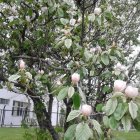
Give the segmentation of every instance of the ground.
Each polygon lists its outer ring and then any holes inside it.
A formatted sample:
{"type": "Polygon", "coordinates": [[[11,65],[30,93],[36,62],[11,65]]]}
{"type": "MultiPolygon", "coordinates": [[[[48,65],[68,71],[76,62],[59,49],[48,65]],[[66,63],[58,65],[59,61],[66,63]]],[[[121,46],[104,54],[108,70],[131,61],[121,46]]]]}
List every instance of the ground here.
{"type": "MultiPolygon", "coordinates": [[[[21,128],[0,128],[0,140],[24,140],[23,136],[25,135],[25,129],[21,128]]],[[[116,137],[114,140],[140,140],[140,132],[132,131],[128,133],[122,132],[124,131],[118,132],[119,131],[115,131],[113,132],[116,137]]]]}

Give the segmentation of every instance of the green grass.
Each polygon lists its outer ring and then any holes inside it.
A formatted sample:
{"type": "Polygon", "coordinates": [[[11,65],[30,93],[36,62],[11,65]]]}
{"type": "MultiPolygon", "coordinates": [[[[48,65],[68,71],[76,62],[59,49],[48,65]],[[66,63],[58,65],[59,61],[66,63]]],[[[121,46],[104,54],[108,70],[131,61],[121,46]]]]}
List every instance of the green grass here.
{"type": "Polygon", "coordinates": [[[0,128],[0,140],[24,140],[23,136],[25,132],[26,131],[22,128],[0,128]]]}
{"type": "Polygon", "coordinates": [[[119,131],[118,133],[118,131],[114,131],[113,134],[117,137],[113,140],[140,140],[140,132],[135,131],[131,131],[127,133],[123,131],[119,131]]]}
{"type": "MultiPolygon", "coordinates": [[[[24,140],[23,136],[25,133],[25,129],[21,128],[0,128],[0,140],[24,140]]],[[[112,140],[140,140],[140,132],[132,131],[128,133],[124,132],[125,131],[117,132],[119,131],[114,131],[113,134],[116,138],[112,140]]],[[[32,130],[31,131],[32,133],[32,130]]]]}

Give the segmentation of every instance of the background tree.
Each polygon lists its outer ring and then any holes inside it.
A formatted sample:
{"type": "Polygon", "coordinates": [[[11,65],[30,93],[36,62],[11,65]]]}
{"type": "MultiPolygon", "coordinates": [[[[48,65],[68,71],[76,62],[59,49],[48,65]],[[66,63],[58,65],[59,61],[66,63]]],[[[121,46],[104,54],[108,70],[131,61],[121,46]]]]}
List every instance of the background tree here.
{"type": "MultiPolygon", "coordinates": [[[[1,63],[0,68],[1,71],[0,80],[5,82],[0,84],[4,85],[10,75],[12,75],[9,80],[11,82],[6,84],[12,90],[13,84],[24,93],[26,92],[34,102],[35,110],[40,128],[44,130],[48,129],[54,140],[59,139],[51,123],[51,114],[53,99],[56,95],[59,101],[63,100],[66,106],[66,120],[72,109],[79,109],[81,103],[86,103],[92,106],[94,112],[99,112],[94,114],[98,119],[104,103],[108,100],[110,94],[113,90],[113,83],[115,79],[125,79],[131,82],[130,78],[133,76],[137,76],[138,70],[133,70],[134,65],[139,61],[139,53],[132,61],[132,65],[128,70],[128,75],[123,73],[126,69],[121,70],[114,67],[118,62],[127,64],[125,58],[131,50],[129,46],[137,45],[139,43],[138,39],[139,31],[139,2],[135,0],[130,2],[128,0],[115,2],[111,1],[85,0],[77,0],[73,1],[63,0],[33,1],[35,0],[19,1],[5,1],[1,0],[1,18],[0,23],[1,32],[0,45],[1,55],[0,59],[1,63]],[[80,73],[80,81],[78,85],[74,85],[71,81],[71,75],[74,73],[80,73]],[[18,60],[23,58],[26,63],[25,69],[18,69],[18,60]],[[47,108],[46,109],[41,95],[48,94],[49,100],[47,108]],[[45,73],[40,73],[42,69],[45,73]]],[[[65,132],[71,123],[65,121],[65,132]]]]}

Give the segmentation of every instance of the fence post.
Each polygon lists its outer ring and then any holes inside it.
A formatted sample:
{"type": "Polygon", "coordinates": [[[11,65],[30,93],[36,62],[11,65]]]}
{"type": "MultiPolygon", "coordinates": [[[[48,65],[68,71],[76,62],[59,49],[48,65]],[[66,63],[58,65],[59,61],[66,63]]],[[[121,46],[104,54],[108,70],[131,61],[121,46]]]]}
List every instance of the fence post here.
{"type": "Polygon", "coordinates": [[[4,125],[5,115],[5,109],[6,105],[4,105],[3,110],[2,116],[2,120],[1,127],[4,125]]]}

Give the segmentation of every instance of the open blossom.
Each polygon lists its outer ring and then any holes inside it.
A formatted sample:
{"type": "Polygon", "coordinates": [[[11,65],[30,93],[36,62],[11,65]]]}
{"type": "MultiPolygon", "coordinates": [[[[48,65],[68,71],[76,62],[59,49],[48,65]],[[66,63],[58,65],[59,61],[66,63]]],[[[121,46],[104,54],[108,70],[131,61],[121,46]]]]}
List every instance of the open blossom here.
{"type": "Polygon", "coordinates": [[[21,69],[25,69],[25,62],[22,60],[20,60],[19,68],[21,69]]]}
{"type": "Polygon", "coordinates": [[[75,19],[70,19],[70,25],[74,26],[75,25],[76,21],[75,19]]]}
{"type": "Polygon", "coordinates": [[[48,8],[47,7],[43,7],[42,6],[41,11],[45,13],[46,11],[47,13],[48,8]]]}
{"type": "Polygon", "coordinates": [[[80,75],[78,73],[74,73],[73,75],[72,73],[71,79],[73,84],[77,84],[78,83],[80,79],[80,75]]]}
{"type": "Polygon", "coordinates": [[[91,48],[90,51],[91,53],[95,53],[96,52],[96,48],[91,48]]]}
{"type": "Polygon", "coordinates": [[[95,8],[94,11],[95,16],[96,15],[100,15],[101,12],[101,8],[95,8]]]}
{"type": "Polygon", "coordinates": [[[125,93],[127,97],[134,98],[137,96],[138,96],[138,88],[133,87],[131,86],[127,86],[125,90],[125,93]]]}
{"type": "Polygon", "coordinates": [[[123,65],[119,63],[117,63],[117,66],[116,64],[115,69],[121,71],[125,71],[126,69],[127,68],[123,65]]]}
{"type": "Polygon", "coordinates": [[[126,82],[125,82],[121,80],[116,80],[114,83],[114,91],[116,92],[120,92],[124,91],[124,90],[126,87],[126,82]]]}
{"type": "Polygon", "coordinates": [[[92,112],[92,107],[89,105],[85,104],[81,106],[83,107],[81,109],[82,115],[87,116],[89,116],[92,112]]]}

